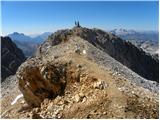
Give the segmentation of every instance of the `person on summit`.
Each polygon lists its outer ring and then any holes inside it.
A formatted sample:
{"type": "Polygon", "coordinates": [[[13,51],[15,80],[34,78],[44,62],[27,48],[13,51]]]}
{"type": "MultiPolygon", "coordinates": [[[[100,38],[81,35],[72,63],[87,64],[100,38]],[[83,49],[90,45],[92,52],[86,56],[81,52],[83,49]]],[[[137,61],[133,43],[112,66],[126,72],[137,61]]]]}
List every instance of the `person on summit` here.
{"type": "Polygon", "coordinates": [[[77,23],[77,27],[80,27],[79,20],[77,23]]]}
{"type": "Polygon", "coordinates": [[[79,21],[76,22],[75,20],[75,25],[76,27],[80,27],[79,21]]]}
{"type": "Polygon", "coordinates": [[[75,20],[75,26],[77,26],[77,22],[75,20]]]}

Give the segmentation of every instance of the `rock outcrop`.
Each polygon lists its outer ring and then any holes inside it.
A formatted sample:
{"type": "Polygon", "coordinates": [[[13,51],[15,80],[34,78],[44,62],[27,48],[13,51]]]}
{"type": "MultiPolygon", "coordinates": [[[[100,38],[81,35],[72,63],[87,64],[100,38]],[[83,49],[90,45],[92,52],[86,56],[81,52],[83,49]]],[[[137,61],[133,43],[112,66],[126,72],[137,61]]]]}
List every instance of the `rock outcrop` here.
{"type": "Polygon", "coordinates": [[[126,66],[143,77],[150,80],[159,81],[159,60],[146,53],[141,49],[138,48],[130,43],[125,41],[120,38],[109,33],[107,33],[101,30],[95,29],[91,30],[91,29],[77,29],[74,31],[78,31],[77,34],[91,43],[97,47],[101,49],[120,62],[124,65],[126,66]]]}
{"type": "Polygon", "coordinates": [[[44,43],[40,49],[41,52],[45,52],[48,47],[59,44],[59,43],[64,42],[67,38],[68,37],[73,35],[74,36],[78,36],[82,38],[95,46],[101,50],[105,52],[115,59],[135,72],[141,76],[149,80],[157,81],[158,83],[159,79],[159,60],[155,57],[154,57],[149,54],[148,54],[141,49],[135,46],[129,42],[125,41],[118,37],[110,33],[97,29],[91,29],[79,27],[74,27],[73,29],[69,29],[58,31],[49,37],[49,39],[44,43]]]}
{"type": "Polygon", "coordinates": [[[21,66],[22,67],[18,70],[17,77],[19,80],[19,87],[21,91],[24,95],[24,97],[27,103],[32,106],[39,106],[44,99],[47,98],[54,98],[58,95],[62,95],[66,84],[65,69],[64,65],[55,64],[51,64],[47,63],[48,64],[43,63],[37,58],[38,59],[34,58],[36,59],[31,59],[29,60],[21,66]]]}
{"type": "Polygon", "coordinates": [[[21,63],[25,61],[25,57],[22,51],[18,48],[17,47],[12,41],[9,37],[1,37],[1,75],[2,81],[7,77],[10,75],[14,75],[15,74],[17,69],[21,64],[21,63]]]}

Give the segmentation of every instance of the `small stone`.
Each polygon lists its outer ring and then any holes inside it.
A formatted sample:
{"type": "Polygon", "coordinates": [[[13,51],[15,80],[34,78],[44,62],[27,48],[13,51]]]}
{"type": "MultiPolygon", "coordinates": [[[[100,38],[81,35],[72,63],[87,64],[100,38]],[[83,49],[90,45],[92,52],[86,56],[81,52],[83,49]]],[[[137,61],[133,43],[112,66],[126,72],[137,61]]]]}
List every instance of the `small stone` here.
{"type": "Polygon", "coordinates": [[[58,119],[62,118],[62,113],[58,113],[57,116],[58,119]]]}
{"type": "Polygon", "coordinates": [[[86,102],[87,100],[87,98],[85,96],[82,101],[82,103],[86,102]]]}
{"type": "Polygon", "coordinates": [[[132,95],[133,94],[136,92],[132,91],[132,95]]]}
{"type": "Polygon", "coordinates": [[[81,98],[85,97],[85,96],[82,92],[80,93],[79,94],[79,95],[81,98]]]}
{"type": "Polygon", "coordinates": [[[58,105],[60,105],[64,104],[64,101],[59,101],[58,105]]]}
{"type": "Polygon", "coordinates": [[[86,50],[83,50],[83,54],[86,54],[86,50]]]}
{"type": "Polygon", "coordinates": [[[106,110],[104,113],[103,111],[103,115],[106,115],[107,114],[106,110]]]}
{"type": "Polygon", "coordinates": [[[75,102],[82,102],[84,100],[82,99],[86,97],[85,96],[83,93],[78,93],[80,94],[76,94],[74,98],[75,100],[75,102]]]}
{"type": "Polygon", "coordinates": [[[77,93],[74,98],[75,100],[75,102],[79,102],[80,101],[80,97],[77,93]]]}
{"type": "Polygon", "coordinates": [[[48,111],[52,111],[53,109],[53,102],[51,102],[50,104],[49,102],[47,109],[48,111]]]}
{"type": "Polygon", "coordinates": [[[20,103],[23,104],[26,102],[23,100],[22,99],[20,103]]]}
{"type": "Polygon", "coordinates": [[[94,84],[94,88],[98,89],[102,89],[100,90],[105,89],[108,87],[108,86],[106,82],[104,81],[99,81],[94,84]]]}
{"type": "Polygon", "coordinates": [[[123,86],[122,88],[118,88],[119,91],[124,91],[125,89],[123,86]]]}
{"type": "Polygon", "coordinates": [[[62,101],[62,97],[61,96],[57,96],[55,100],[54,99],[54,103],[60,103],[58,102],[62,101]]]}
{"type": "Polygon", "coordinates": [[[30,86],[30,84],[27,80],[26,82],[26,85],[29,86],[30,86]]]}

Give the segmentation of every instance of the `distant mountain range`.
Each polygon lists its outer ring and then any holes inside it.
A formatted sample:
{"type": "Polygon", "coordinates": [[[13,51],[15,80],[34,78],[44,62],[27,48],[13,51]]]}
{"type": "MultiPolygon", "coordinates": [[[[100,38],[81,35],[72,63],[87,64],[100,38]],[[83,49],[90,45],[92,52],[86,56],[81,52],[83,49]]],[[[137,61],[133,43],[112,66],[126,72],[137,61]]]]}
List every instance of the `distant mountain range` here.
{"type": "Polygon", "coordinates": [[[159,32],[157,31],[140,31],[130,30],[124,29],[120,28],[122,29],[115,29],[108,32],[112,32],[110,33],[114,34],[120,37],[125,40],[129,41],[133,44],[140,48],[141,48],[145,51],[153,55],[158,55],[159,47],[159,32]]]}
{"type": "Polygon", "coordinates": [[[122,38],[127,40],[130,39],[137,39],[141,41],[145,40],[146,42],[146,40],[149,41],[158,41],[159,37],[159,32],[157,31],[142,31],[130,30],[124,29],[120,28],[122,29],[115,29],[108,32],[110,32],[122,38]]]}
{"type": "Polygon", "coordinates": [[[52,34],[52,32],[44,32],[44,33],[37,35],[34,37],[31,38],[33,39],[39,43],[40,42],[42,42],[48,38],[48,36],[52,34]]]}
{"type": "Polygon", "coordinates": [[[27,41],[36,43],[40,43],[44,41],[44,40],[48,38],[49,35],[51,35],[51,32],[45,32],[41,34],[37,35],[33,36],[35,37],[28,35],[26,35],[22,33],[15,32],[11,34],[8,34],[8,35],[12,40],[21,41],[27,41]]]}
{"type": "MultiPolygon", "coordinates": [[[[119,29],[114,29],[107,32],[109,32],[116,35],[121,38],[125,40],[129,41],[133,44],[140,48],[141,48],[145,51],[153,55],[158,55],[159,36],[159,32],[157,31],[143,31],[129,30],[121,28],[119,29]]],[[[26,57],[28,57],[34,54],[36,50],[39,45],[40,44],[48,38],[48,36],[52,34],[52,32],[45,32],[41,34],[33,35],[26,35],[22,33],[15,32],[13,33],[8,35],[17,45],[20,49],[22,49],[26,57]]]]}
{"type": "Polygon", "coordinates": [[[46,40],[51,33],[52,32],[47,32],[37,35],[33,37],[28,35],[26,35],[22,33],[15,32],[11,34],[8,34],[8,35],[16,44],[20,49],[22,49],[26,57],[32,56],[36,50],[39,45],[40,44],[45,40],[46,40]]]}
{"type": "Polygon", "coordinates": [[[122,35],[135,34],[137,32],[134,30],[129,30],[121,28],[119,29],[114,29],[110,31],[108,31],[116,35],[122,35]]]}

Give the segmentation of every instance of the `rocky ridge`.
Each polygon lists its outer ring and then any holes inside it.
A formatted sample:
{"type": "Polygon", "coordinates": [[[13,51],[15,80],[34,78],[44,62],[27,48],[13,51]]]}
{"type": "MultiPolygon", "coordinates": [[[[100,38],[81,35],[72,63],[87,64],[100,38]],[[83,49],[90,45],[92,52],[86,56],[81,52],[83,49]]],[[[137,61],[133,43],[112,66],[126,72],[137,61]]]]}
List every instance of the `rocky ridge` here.
{"type": "Polygon", "coordinates": [[[99,49],[105,52],[115,59],[135,72],[141,76],[147,79],[159,82],[159,63],[158,59],[143,51],[142,49],[138,48],[129,42],[125,41],[118,37],[110,33],[108,33],[98,29],[91,29],[79,27],[79,28],[74,27],[76,28],[66,30],[58,31],[54,34],[49,37],[48,42],[47,40],[44,44],[43,43],[41,48],[42,48],[41,52],[45,51],[47,47],[58,44],[63,41],[60,41],[61,37],[62,37],[64,41],[66,39],[65,37],[73,35],[78,36],[82,38],[95,46],[99,49]],[[53,42],[52,39],[55,39],[53,42]]]}
{"type": "Polygon", "coordinates": [[[82,32],[79,32],[79,29],[84,29],[78,27],[72,29],[76,32],[75,33],[71,30],[65,30],[59,31],[50,36],[47,41],[42,44],[38,51],[36,55],[29,59],[24,63],[20,66],[16,74],[19,81],[18,85],[24,97],[21,101],[25,98],[25,103],[17,102],[13,107],[11,111],[10,107],[8,111],[9,112],[3,111],[3,118],[73,118],[158,118],[158,83],[153,81],[149,81],[141,77],[137,74],[117,61],[109,55],[103,50],[97,49],[97,46],[89,41],[80,36],[82,32]],[[30,106],[27,107],[23,106],[26,104],[30,106]]]}

